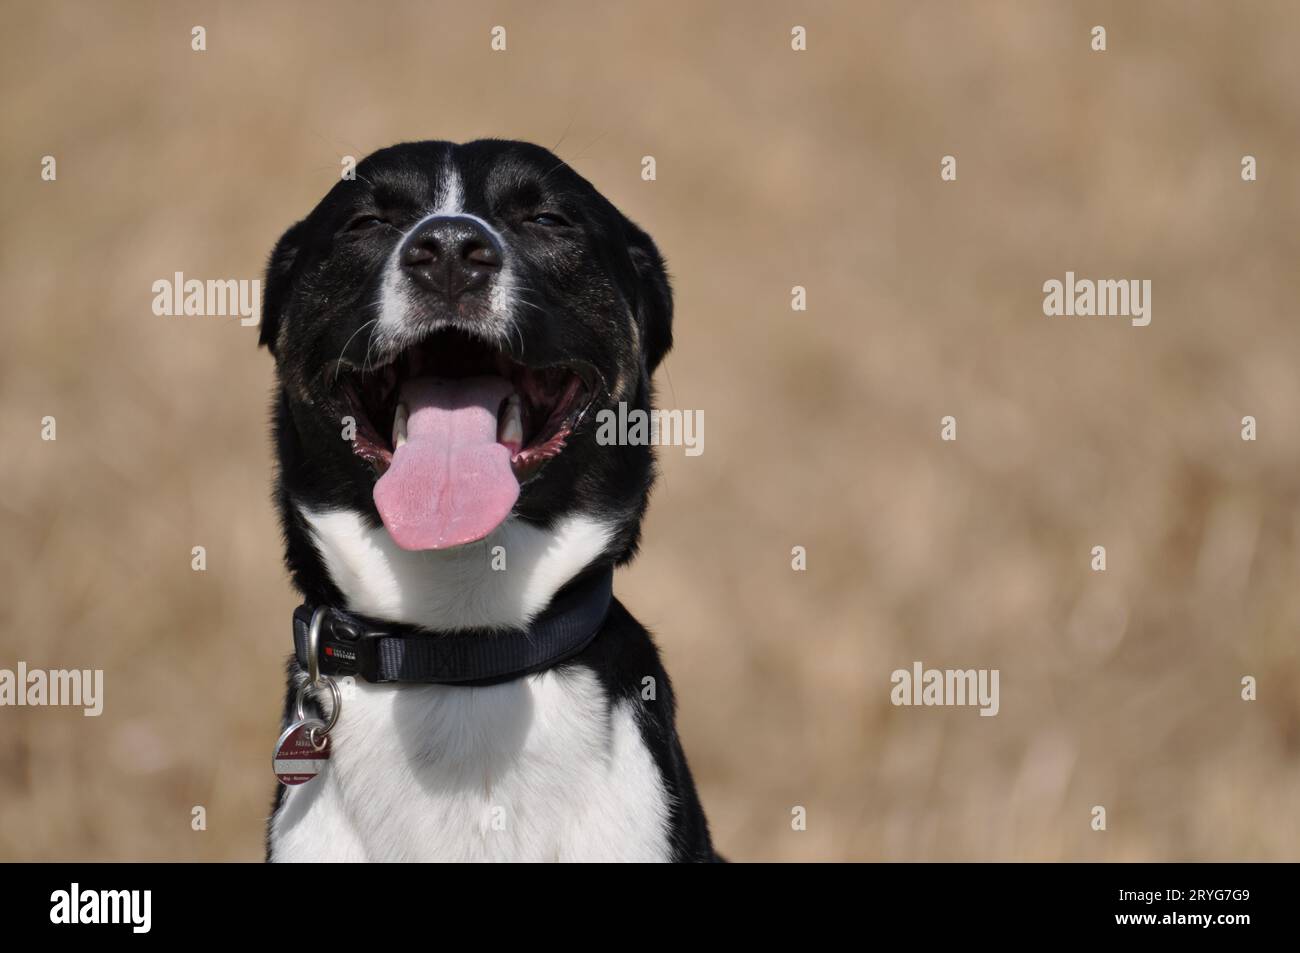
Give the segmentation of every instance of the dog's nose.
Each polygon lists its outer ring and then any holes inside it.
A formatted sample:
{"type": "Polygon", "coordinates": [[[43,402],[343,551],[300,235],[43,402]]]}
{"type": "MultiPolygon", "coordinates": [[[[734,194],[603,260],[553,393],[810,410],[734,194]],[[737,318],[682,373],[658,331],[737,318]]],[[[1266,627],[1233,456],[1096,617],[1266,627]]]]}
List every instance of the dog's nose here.
{"type": "Polygon", "coordinates": [[[401,267],[420,285],[450,300],[483,287],[502,264],[502,251],[498,242],[486,227],[476,219],[465,216],[436,216],[423,221],[404,242],[399,254],[401,267]]]}

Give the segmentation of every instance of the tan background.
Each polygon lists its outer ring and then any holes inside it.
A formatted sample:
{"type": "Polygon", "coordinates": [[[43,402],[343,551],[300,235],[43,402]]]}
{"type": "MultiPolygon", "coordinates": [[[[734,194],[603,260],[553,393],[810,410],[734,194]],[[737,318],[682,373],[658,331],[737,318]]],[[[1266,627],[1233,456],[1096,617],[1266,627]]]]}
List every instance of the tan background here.
{"type": "Polygon", "coordinates": [[[705,455],[666,454],[641,559],[616,582],[621,596],[657,634],[681,697],[681,730],[720,849],[736,859],[1296,859],[1300,854],[1300,511],[1298,331],[1300,20],[1295,4],[846,3],[787,4],[59,3],[7,4],[3,41],[3,345],[0,349],[0,666],[104,668],[106,713],[0,708],[0,858],[259,858],[292,605],[269,495],[269,357],[233,318],[155,318],[150,284],[177,271],[199,278],[256,278],[275,238],[333,184],[341,158],[411,138],[516,137],[552,146],[657,238],[677,279],[677,348],[659,376],[662,404],[705,411],[705,455]],[[912,664],[1001,669],[1001,714],[891,707],[889,674],[912,664]],[[1153,280],[1153,324],[1043,316],[1041,284],[1065,273],[1153,280]],[[510,51],[490,53],[488,30],[506,25],[510,51]],[[1092,24],[1109,28],[1109,52],[1089,51],[1092,24]],[[1240,181],[1240,156],[1258,156],[1260,181],[1240,181]],[[938,441],[942,415],[959,418],[958,442],[938,441]],[[790,52],[792,24],[808,26],[809,51],[790,52]],[[958,157],[958,182],[939,181],[941,155],[958,157]],[[1243,674],[1259,678],[1259,701],[1238,699],[1243,674]],[[208,52],[189,50],[192,24],[208,27],[208,52]],[[58,182],[39,181],[43,154],[58,157],[58,182]],[[1258,442],[1238,439],[1244,414],[1259,418],[1258,442]],[[1109,571],[1088,570],[1095,544],[1108,546],[1109,571]],[[808,312],[791,313],[792,285],[808,287],[808,312]],[[191,546],[207,546],[208,572],[190,571],[191,546]],[[790,570],[791,546],[808,547],[808,572],[790,570]],[[191,806],[207,806],[208,831],[190,831],[191,806]],[[1089,830],[1095,804],[1109,809],[1109,831],[1089,830]],[[658,181],[639,180],[644,154],[658,158],[658,181]],[[45,414],[57,416],[57,442],[38,439],[45,414]],[[791,831],[792,806],[807,807],[808,830],[791,831]]]}

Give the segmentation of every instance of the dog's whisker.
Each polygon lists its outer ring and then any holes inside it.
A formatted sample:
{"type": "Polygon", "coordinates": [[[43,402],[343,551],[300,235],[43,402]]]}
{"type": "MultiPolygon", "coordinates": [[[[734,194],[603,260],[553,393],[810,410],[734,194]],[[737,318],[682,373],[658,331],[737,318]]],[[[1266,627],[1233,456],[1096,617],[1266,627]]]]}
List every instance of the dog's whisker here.
{"type": "Polygon", "coordinates": [[[378,328],[377,320],[376,318],[374,324],[368,336],[366,350],[363,362],[363,375],[369,366],[371,350],[375,342],[375,335],[378,328]]]}
{"type": "Polygon", "coordinates": [[[348,339],[340,351],[340,355],[336,363],[336,367],[333,378],[334,382],[337,382],[341,367],[341,363],[348,347],[357,334],[369,326],[375,325],[379,319],[375,318],[357,328],[348,339]]]}

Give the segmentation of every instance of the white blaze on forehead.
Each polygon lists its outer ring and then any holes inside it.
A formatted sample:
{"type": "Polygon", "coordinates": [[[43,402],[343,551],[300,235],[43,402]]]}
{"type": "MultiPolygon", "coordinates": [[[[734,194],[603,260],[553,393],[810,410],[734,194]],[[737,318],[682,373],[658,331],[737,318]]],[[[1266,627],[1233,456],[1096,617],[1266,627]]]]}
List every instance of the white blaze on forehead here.
{"type": "Polygon", "coordinates": [[[462,212],[464,204],[463,186],[459,172],[454,164],[449,153],[444,162],[442,170],[435,209],[430,215],[456,215],[462,212]]]}

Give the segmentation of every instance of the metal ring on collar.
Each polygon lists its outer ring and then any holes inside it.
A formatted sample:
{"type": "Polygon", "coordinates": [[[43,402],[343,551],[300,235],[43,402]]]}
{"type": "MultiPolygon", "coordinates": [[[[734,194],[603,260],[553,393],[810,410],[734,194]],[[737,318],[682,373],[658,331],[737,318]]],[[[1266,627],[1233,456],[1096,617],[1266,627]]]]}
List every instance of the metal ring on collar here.
{"type": "MultiPolygon", "coordinates": [[[[341,713],[342,701],[340,689],[334,679],[325,675],[321,680],[328,688],[331,695],[331,709],[323,730],[324,734],[328,735],[333,729],[337,723],[341,713]]],[[[304,701],[306,692],[315,686],[309,682],[304,682],[300,687],[296,695],[295,706],[296,721],[306,721],[304,701]]]]}
{"type": "Polygon", "coordinates": [[[320,633],[325,614],[329,610],[324,606],[317,606],[313,612],[308,629],[306,648],[309,682],[313,687],[320,681],[319,660],[319,651],[320,633]]]}

